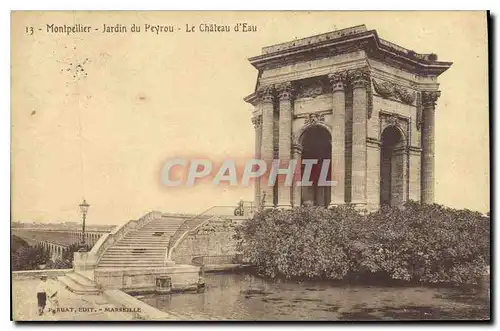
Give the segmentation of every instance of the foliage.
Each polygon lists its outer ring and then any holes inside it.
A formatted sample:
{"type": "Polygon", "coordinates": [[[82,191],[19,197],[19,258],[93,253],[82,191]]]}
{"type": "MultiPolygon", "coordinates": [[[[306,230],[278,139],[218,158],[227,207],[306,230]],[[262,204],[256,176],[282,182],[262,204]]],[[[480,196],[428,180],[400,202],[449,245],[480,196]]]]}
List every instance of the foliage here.
{"type": "Polygon", "coordinates": [[[12,255],[12,270],[16,271],[19,270],[33,270],[38,269],[39,265],[43,265],[47,263],[49,259],[49,252],[41,246],[23,246],[16,251],[12,255]]]}
{"type": "Polygon", "coordinates": [[[257,212],[253,218],[237,228],[236,238],[239,243],[239,248],[249,262],[257,267],[260,273],[270,277],[329,279],[347,279],[380,276],[390,279],[422,283],[474,284],[478,282],[489,264],[489,232],[490,220],[479,213],[468,210],[456,210],[435,204],[426,205],[410,202],[401,208],[384,207],[374,213],[363,215],[346,206],[327,209],[316,207],[302,207],[289,210],[270,209],[257,212]]]}
{"type": "Polygon", "coordinates": [[[26,247],[30,245],[23,239],[22,238],[15,235],[12,235],[11,240],[11,255],[13,254],[22,247],[26,247]]]}
{"type": "Polygon", "coordinates": [[[50,252],[41,246],[23,246],[12,253],[12,270],[16,271],[19,270],[34,270],[39,269],[40,265],[44,265],[46,269],[67,269],[72,268],[73,257],[73,253],[78,251],[80,247],[79,244],[73,244],[63,251],[62,256],[55,259],[51,259],[50,252]]]}

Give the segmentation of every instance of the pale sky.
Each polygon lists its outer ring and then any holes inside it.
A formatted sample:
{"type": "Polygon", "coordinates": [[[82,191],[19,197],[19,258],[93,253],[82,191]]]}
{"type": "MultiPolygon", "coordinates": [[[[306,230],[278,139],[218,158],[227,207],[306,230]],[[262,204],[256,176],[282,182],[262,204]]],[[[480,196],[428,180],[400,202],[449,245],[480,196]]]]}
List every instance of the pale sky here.
{"type": "Polygon", "coordinates": [[[12,21],[12,220],[79,221],[78,205],[84,196],[90,204],[88,223],[117,224],[138,218],[150,210],[197,213],[216,205],[235,205],[239,198],[253,200],[253,187],[214,187],[206,183],[187,188],[165,188],[160,183],[160,170],[165,159],[186,156],[220,160],[225,157],[241,159],[253,157],[254,131],[251,121],[251,106],[242,100],[255,88],[257,72],[248,62],[247,58],[261,54],[261,47],[362,24],[377,31],[380,37],[419,53],[436,53],[440,61],[452,61],[454,65],[438,79],[442,93],[436,108],[436,202],[458,208],[467,208],[484,212],[489,211],[489,147],[486,13],[482,12],[321,12],[165,13],[54,13],[14,13],[12,21]],[[176,25],[176,32],[157,35],[150,32],[114,34],[50,34],[45,32],[46,24],[58,25],[78,23],[102,30],[102,23],[127,25],[161,24],[176,25]],[[185,24],[213,23],[232,25],[245,21],[258,27],[256,33],[186,33],[185,24]],[[33,35],[26,35],[25,26],[36,27],[33,35]],[[82,64],[84,69],[73,77],[76,64],[82,64]]]}

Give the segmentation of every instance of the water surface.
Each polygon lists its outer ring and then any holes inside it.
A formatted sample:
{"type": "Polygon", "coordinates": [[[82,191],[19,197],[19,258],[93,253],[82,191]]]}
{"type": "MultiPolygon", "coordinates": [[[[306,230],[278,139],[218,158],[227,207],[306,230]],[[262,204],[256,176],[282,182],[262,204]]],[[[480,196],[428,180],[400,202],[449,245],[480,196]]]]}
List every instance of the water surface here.
{"type": "Polygon", "coordinates": [[[235,320],[388,320],[489,319],[489,289],[484,287],[466,289],[405,286],[392,287],[378,286],[342,285],[324,282],[269,281],[249,274],[205,274],[206,288],[204,293],[191,294],[181,293],[169,295],[153,295],[138,297],[143,301],[163,311],[192,315],[202,314],[215,318],[235,320]]]}

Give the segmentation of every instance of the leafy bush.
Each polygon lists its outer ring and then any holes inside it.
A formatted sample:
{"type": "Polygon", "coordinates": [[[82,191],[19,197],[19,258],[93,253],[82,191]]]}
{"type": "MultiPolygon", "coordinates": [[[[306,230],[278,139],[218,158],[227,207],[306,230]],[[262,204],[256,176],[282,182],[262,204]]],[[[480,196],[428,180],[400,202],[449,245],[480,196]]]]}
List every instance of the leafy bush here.
{"type": "Polygon", "coordinates": [[[435,204],[429,205],[422,205],[411,202],[406,204],[404,208],[384,208],[367,216],[367,222],[370,226],[367,234],[369,239],[367,247],[363,253],[362,265],[372,272],[384,272],[392,278],[415,282],[463,284],[477,283],[482,276],[489,263],[489,218],[483,216],[479,213],[468,210],[456,210],[435,204]]]}
{"type": "Polygon", "coordinates": [[[73,253],[79,250],[80,246],[79,244],[72,244],[65,250],[63,252],[59,258],[52,260],[49,251],[41,246],[23,246],[12,253],[12,270],[38,270],[40,265],[45,265],[45,269],[67,269],[72,268],[73,257],[73,253]]]}
{"type": "Polygon", "coordinates": [[[348,206],[326,209],[318,207],[304,207],[287,210],[271,209],[258,212],[253,218],[237,228],[236,238],[239,243],[239,248],[247,260],[258,268],[259,272],[269,277],[328,279],[348,279],[383,275],[390,279],[414,282],[462,284],[476,283],[482,276],[489,263],[489,218],[468,210],[456,210],[437,205],[421,205],[410,201],[402,208],[384,207],[378,211],[367,215],[361,215],[348,206]]]}
{"type": "Polygon", "coordinates": [[[49,252],[40,246],[23,246],[16,251],[12,255],[12,270],[16,271],[19,270],[33,270],[38,269],[39,265],[43,265],[47,263],[49,259],[49,252]]]}

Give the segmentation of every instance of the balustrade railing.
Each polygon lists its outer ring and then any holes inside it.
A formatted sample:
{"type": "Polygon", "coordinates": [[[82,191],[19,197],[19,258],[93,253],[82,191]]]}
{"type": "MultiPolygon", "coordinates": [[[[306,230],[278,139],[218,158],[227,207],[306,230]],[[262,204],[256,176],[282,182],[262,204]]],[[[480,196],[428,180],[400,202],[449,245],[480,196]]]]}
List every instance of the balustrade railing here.
{"type": "Polygon", "coordinates": [[[89,252],[81,253],[75,253],[73,266],[80,269],[94,269],[98,264],[100,259],[106,250],[107,249],[112,246],[126,235],[130,231],[141,227],[155,219],[162,217],[162,213],[157,211],[152,211],[137,220],[131,220],[115,228],[109,233],[102,235],[97,241],[89,252]]]}
{"type": "Polygon", "coordinates": [[[235,216],[237,207],[233,206],[214,206],[193,217],[188,219],[183,223],[181,225],[170,239],[165,259],[165,261],[171,261],[172,255],[176,247],[189,232],[197,228],[207,222],[213,217],[218,216],[235,216]]]}

